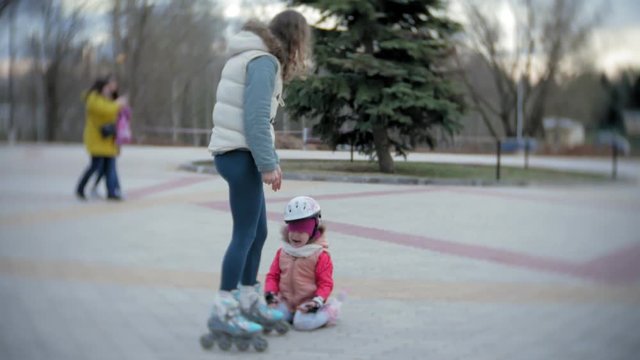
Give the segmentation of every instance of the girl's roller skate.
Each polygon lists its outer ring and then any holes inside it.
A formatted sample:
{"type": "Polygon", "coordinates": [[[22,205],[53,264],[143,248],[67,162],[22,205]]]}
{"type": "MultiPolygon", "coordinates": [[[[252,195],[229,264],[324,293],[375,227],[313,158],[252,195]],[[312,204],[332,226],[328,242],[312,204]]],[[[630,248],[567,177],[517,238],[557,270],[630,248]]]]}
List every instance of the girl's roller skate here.
{"type": "Polygon", "coordinates": [[[234,343],[239,351],[246,351],[252,344],[256,351],[263,352],[268,346],[267,340],[259,335],[264,327],[254,322],[250,321],[241,315],[238,303],[229,292],[221,292],[214,302],[213,310],[207,324],[209,329],[208,333],[201,336],[200,340],[201,346],[205,349],[211,349],[217,343],[221,350],[228,351],[234,343]]]}
{"type": "Polygon", "coordinates": [[[286,334],[289,330],[289,325],[285,319],[284,314],[280,311],[269,307],[266,302],[262,294],[260,284],[253,286],[240,286],[240,289],[234,293],[240,304],[240,308],[243,315],[248,319],[261,325],[264,329],[264,333],[268,334],[273,330],[280,334],[286,334]]]}
{"type": "Polygon", "coordinates": [[[323,310],[328,314],[328,319],[327,326],[333,326],[337,324],[341,310],[342,305],[345,301],[347,297],[347,292],[343,291],[335,298],[331,298],[323,308],[323,310]]]}

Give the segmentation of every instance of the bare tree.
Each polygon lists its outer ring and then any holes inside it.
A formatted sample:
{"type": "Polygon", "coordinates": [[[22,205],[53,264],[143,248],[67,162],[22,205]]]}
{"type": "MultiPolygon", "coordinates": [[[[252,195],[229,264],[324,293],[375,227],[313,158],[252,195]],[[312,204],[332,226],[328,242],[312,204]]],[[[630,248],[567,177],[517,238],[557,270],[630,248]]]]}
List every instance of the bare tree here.
{"type": "MultiPolygon", "coordinates": [[[[163,127],[209,127],[215,88],[221,63],[225,23],[211,0],[178,0],[170,2],[160,2],[152,0],[112,0],[113,7],[109,18],[112,24],[111,41],[97,43],[88,37],[91,33],[83,33],[83,3],[70,8],[67,1],[64,10],[59,0],[21,0],[18,15],[28,17],[41,26],[22,29],[17,22],[16,49],[21,49],[32,65],[30,72],[20,75],[16,72],[15,91],[8,91],[17,97],[12,103],[21,104],[17,109],[16,118],[22,119],[15,122],[19,138],[43,141],[62,140],[78,140],[82,133],[84,108],[81,96],[95,76],[105,74],[109,71],[118,75],[122,91],[128,94],[134,110],[134,128],[148,126],[163,127]]],[[[3,20],[8,17],[10,7],[3,13],[3,20]]]]}
{"type": "Polygon", "coordinates": [[[552,85],[562,71],[562,68],[571,55],[584,46],[598,18],[587,14],[584,2],[579,0],[551,0],[547,7],[541,1],[529,0],[520,0],[514,8],[516,31],[515,42],[512,49],[505,49],[506,35],[496,17],[483,11],[477,4],[467,3],[468,29],[469,41],[459,49],[457,61],[470,98],[475,108],[483,118],[493,136],[499,136],[494,126],[494,119],[499,119],[503,133],[507,136],[514,136],[516,132],[515,122],[518,82],[522,82],[520,91],[523,98],[525,133],[538,136],[542,131],[542,121],[552,85]],[[492,91],[488,92],[472,81],[469,71],[464,62],[477,57],[482,61],[479,65],[491,74],[492,91]]]}
{"type": "Polygon", "coordinates": [[[241,0],[241,7],[245,18],[254,18],[266,21],[271,20],[268,18],[271,14],[269,8],[280,5],[284,8],[286,2],[282,0],[241,0]]]}
{"type": "Polygon", "coordinates": [[[545,107],[547,115],[572,118],[578,120],[588,129],[595,129],[597,128],[605,110],[610,97],[610,93],[607,88],[607,83],[603,79],[603,75],[595,71],[588,69],[578,74],[554,83],[550,90],[550,95],[545,107]]]}
{"type": "Polygon", "coordinates": [[[61,106],[62,100],[61,83],[65,76],[67,62],[75,60],[80,50],[77,43],[78,36],[83,27],[83,20],[82,16],[83,4],[72,9],[67,15],[59,2],[52,0],[41,0],[40,14],[42,21],[42,30],[39,36],[35,34],[34,46],[38,46],[37,55],[38,65],[35,70],[39,72],[44,89],[44,96],[46,120],[45,125],[45,138],[49,141],[56,141],[62,120],[61,106]]]}
{"type": "Polygon", "coordinates": [[[493,121],[494,117],[499,117],[500,113],[494,104],[495,100],[490,96],[497,91],[492,87],[487,85],[492,85],[491,72],[478,55],[469,55],[464,61],[458,51],[453,58],[458,68],[458,72],[467,90],[467,94],[471,104],[470,108],[477,112],[493,138],[498,139],[500,136],[493,121]]]}
{"type": "Polygon", "coordinates": [[[155,6],[147,0],[113,0],[113,5],[111,13],[112,46],[114,63],[114,72],[119,80],[122,87],[128,90],[130,101],[133,105],[137,102],[138,94],[138,80],[137,76],[141,63],[141,54],[143,53],[146,41],[148,22],[155,6]]]}
{"type": "Polygon", "coordinates": [[[14,84],[15,76],[14,72],[16,53],[16,11],[18,4],[8,0],[0,4],[0,16],[5,8],[10,5],[9,10],[9,62],[8,85],[9,113],[8,140],[11,145],[17,140],[17,128],[15,118],[15,105],[16,107],[14,84]]]}
{"type": "MultiPolygon", "coordinates": [[[[220,15],[216,13],[212,2],[208,0],[178,0],[165,4],[152,5],[148,0],[113,0],[112,19],[112,32],[114,43],[113,54],[122,87],[129,91],[131,101],[134,111],[134,128],[141,129],[151,127],[182,127],[186,124],[200,127],[205,126],[201,121],[210,110],[211,97],[205,97],[215,85],[210,66],[216,63],[218,49],[215,45],[221,41],[225,24],[220,15]]],[[[178,142],[178,133],[173,133],[171,141],[178,142]]]]}
{"type": "Polygon", "coordinates": [[[0,0],[0,16],[1,16],[3,12],[7,9],[10,4],[15,2],[15,0],[0,0]]]}
{"type": "Polygon", "coordinates": [[[122,23],[123,13],[122,0],[113,0],[113,7],[111,13],[112,41],[113,59],[115,59],[116,65],[116,70],[115,72],[118,79],[121,79],[123,74],[118,65],[124,62],[125,58],[123,51],[123,37],[122,32],[123,28],[122,23]]]}

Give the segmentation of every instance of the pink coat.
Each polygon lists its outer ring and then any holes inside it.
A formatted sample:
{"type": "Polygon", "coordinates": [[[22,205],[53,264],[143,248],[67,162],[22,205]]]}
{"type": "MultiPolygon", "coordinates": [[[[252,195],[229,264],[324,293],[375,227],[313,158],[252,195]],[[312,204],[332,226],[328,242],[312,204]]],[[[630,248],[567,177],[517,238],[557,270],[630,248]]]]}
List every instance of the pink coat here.
{"type": "Polygon", "coordinates": [[[333,266],[331,258],[328,252],[328,246],[324,234],[311,243],[323,246],[322,248],[305,257],[291,255],[282,248],[278,250],[266,278],[265,285],[265,292],[272,292],[278,294],[282,300],[286,303],[292,312],[299,306],[319,295],[325,302],[329,297],[333,289],[333,266]]]}

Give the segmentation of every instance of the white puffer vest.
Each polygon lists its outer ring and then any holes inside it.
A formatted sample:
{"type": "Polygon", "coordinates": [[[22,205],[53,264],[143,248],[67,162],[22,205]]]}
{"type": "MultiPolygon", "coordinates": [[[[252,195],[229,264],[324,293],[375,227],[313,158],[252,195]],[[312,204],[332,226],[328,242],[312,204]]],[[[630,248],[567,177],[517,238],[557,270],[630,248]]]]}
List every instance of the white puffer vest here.
{"type": "Polygon", "coordinates": [[[272,139],[275,144],[275,135],[273,127],[273,123],[279,105],[285,106],[282,100],[282,91],[283,87],[280,64],[277,60],[268,50],[261,38],[252,32],[242,31],[230,39],[228,52],[230,57],[223,68],[216,95],[216,103],[213,110],[213,126],[211,138],[208,149],[214,155],[237,149],[248,149],[244,132],[243,103],[244,92],[246,81],[246,69],[250,61],[258,57],[266,55],[275,58],[278,66],[274,91],[272,96],[270,118],[272,139]]]}

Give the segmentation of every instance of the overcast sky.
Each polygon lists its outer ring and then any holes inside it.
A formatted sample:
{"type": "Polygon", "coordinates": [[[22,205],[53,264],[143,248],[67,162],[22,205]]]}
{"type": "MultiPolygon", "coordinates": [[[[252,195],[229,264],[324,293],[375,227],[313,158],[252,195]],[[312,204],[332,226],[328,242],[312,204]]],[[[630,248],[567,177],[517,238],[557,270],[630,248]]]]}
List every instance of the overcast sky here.
{"type": "MultiPolygon", "coordinates": [[[[591,10],[603,10],[602,21],[595,30],[592,39],[592,46],[595,57],[595,67],[610,73],[620,68],[633,67],[640,68],[640,0],[583,0],[591,10]]],[[[88,0],[87,15],[88,32],[96,43],[104,41],[109,37],[109,19],[106,15],[111,2],[106,0],[88,0]]],[[[469,1],[481,3],[494,2],[499,15],[503,17],[503,22],[509,23],[509,3],[513,3],[513,0],[450,0],[452,11],[460,10],[460,4],[465,1],[469,1]]],[[[225,16],[231,19],[244,16],[243,11],[242,0],[218,0],[218,5],[225,16]]],[[[8,51],[7,18],[6,14],[0,20],[0,58],[6,57],[8,51]]],[[[284,7],[276,5],[268,8],[266,13],[274,14],[284,7]]],[[[73,0],[60,0],[66,5],[72,6],[85,1],[73,0]]],[[[24,30],[29,28],[28,21],[19,21],[20,28],[24,30]]],[[[25,4],[34,0],[19,0],[25,4]]],[[[263,4],[270,0],[257,0],[263,4]]],[[[167,2],[170,0],[154,0],[158,2],[167,2]]],[[[0,63],[4,62],[0,59],[0,63]]]]}

